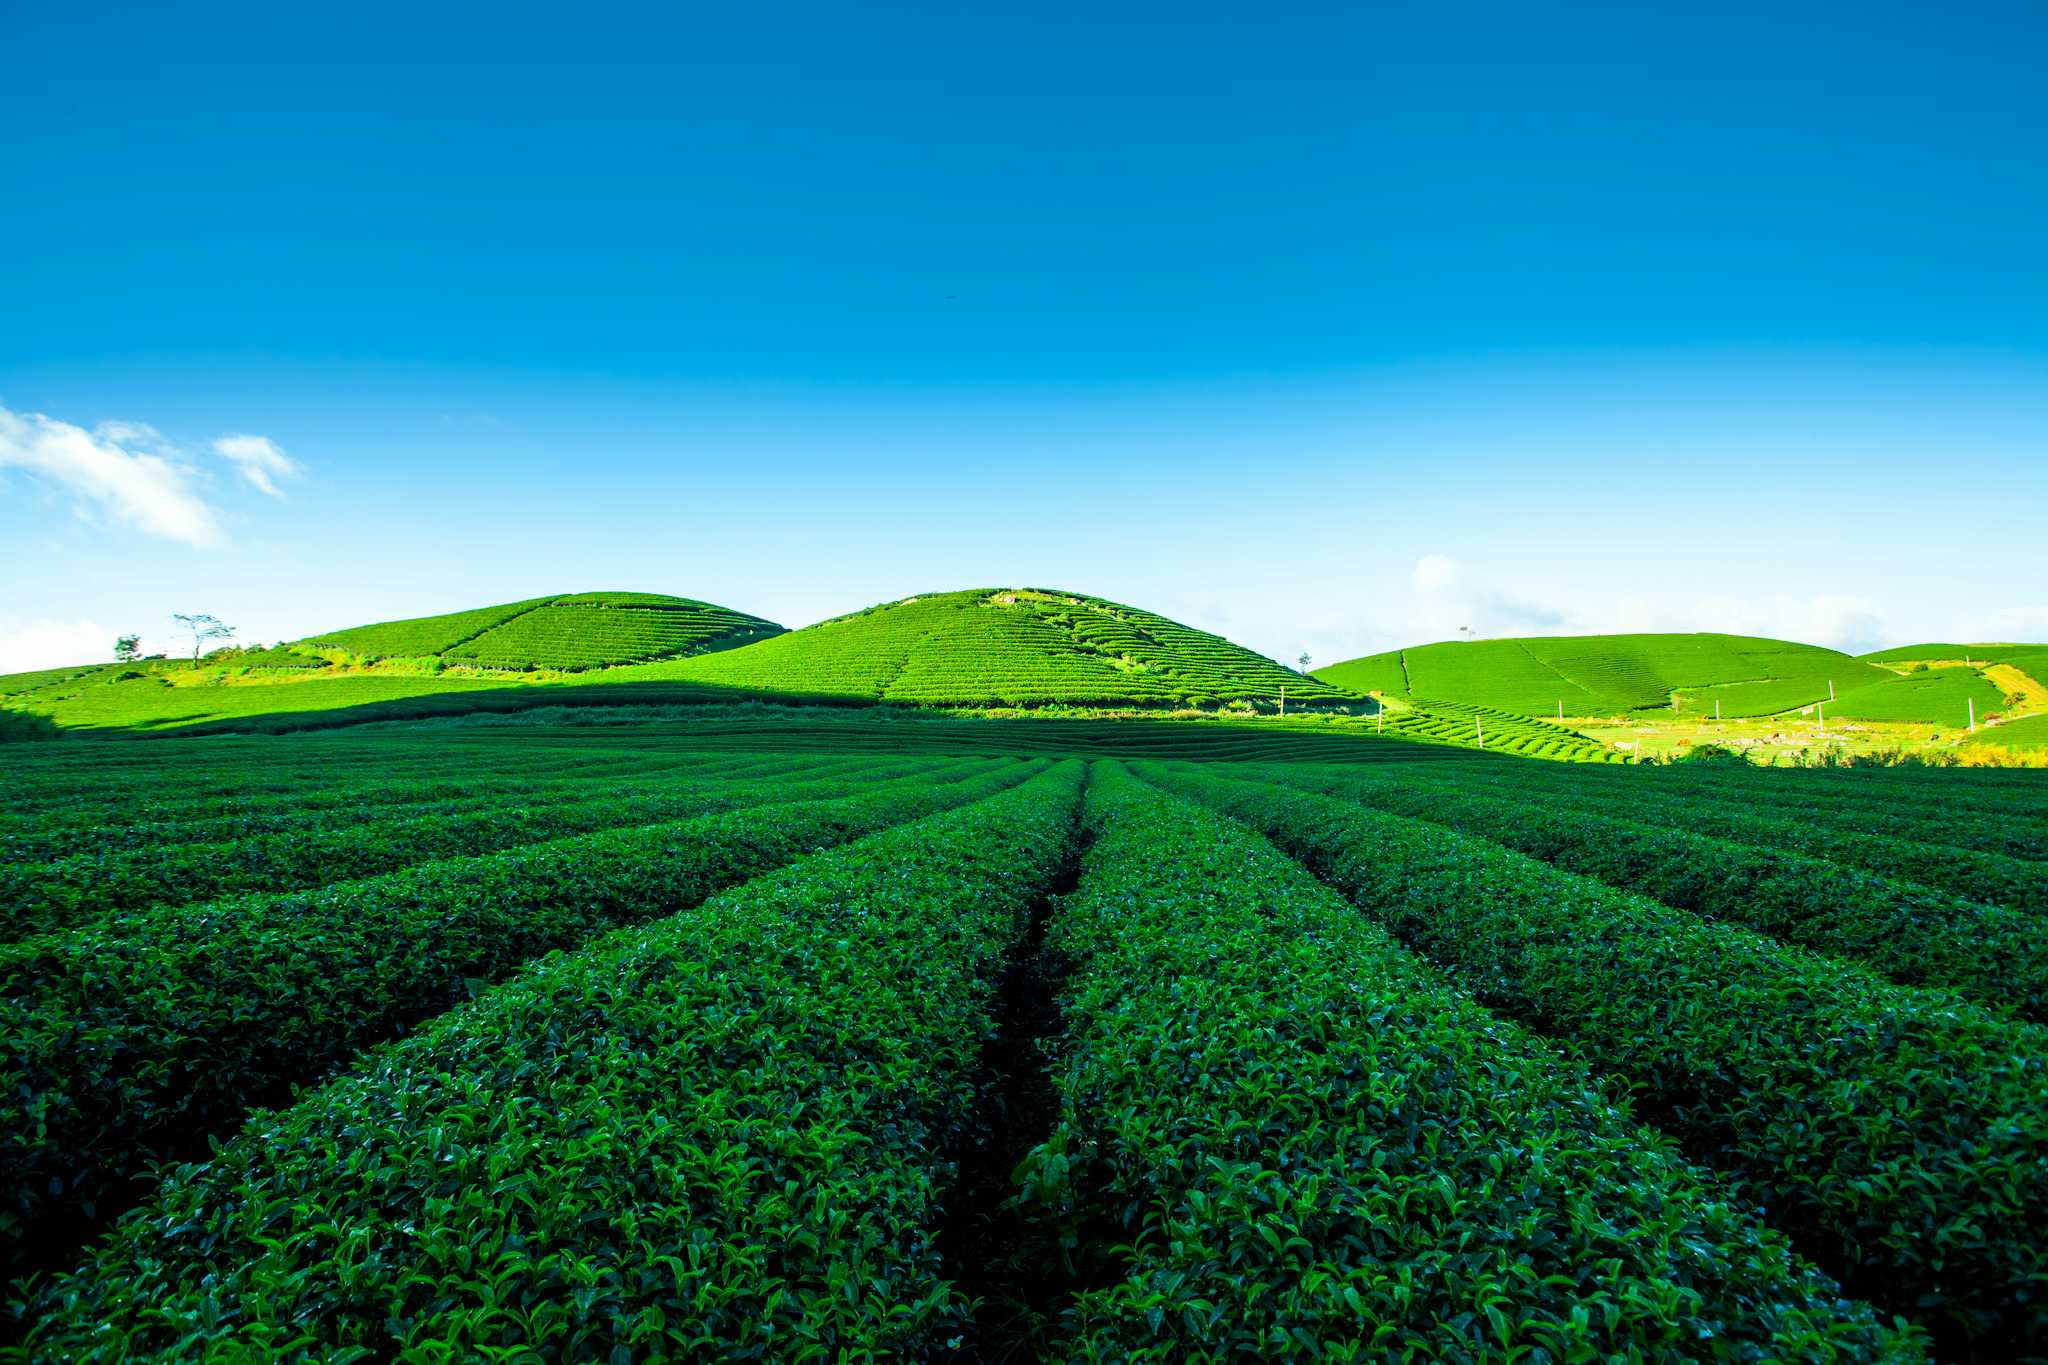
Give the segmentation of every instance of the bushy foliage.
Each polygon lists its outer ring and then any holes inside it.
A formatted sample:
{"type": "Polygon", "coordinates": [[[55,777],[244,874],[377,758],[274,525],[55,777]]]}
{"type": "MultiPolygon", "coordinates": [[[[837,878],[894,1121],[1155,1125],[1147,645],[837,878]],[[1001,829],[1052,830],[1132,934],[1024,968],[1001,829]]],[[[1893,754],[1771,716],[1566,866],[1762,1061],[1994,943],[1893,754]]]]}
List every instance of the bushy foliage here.
{"type": "Polygon", "coordinates": [[[43,1356],[114,1362],[160,1353],[272,1359],[878,1359],[938,1355],[965,1312],[941,1276],[932,1234],[953,1173],[947,1154],[970,1125],[974,1072],[1004,954],[1066,860],[1080,765],[1068,764],[1008,793],[819,855],[672,917],[547,962],[244,1132],[206,1165],[181,1171],[74,1275],[51,1286],[36,1306],[32,1347],[43,1356]]]}
{"type": "Polygon", "coordinates": [[[2034,858],[1940,843],[1945,827],[1966,819],[1935,803],[1927,819],[1882,810],[1845,812],[1832,819],[1809,798],[1803,808],[1755,801],[1743,785],[1727,789],[1646,779],[1650,776],[1629,771],[1621,782],[1591,779],[1577,772],[1530,772],[1500,764],[1470,771],[1456,786],[1464,790],[1492,791],[1560,810],[1580,810],[1680,830],[1742,845],[1805,854],[1832,863],[1946,891],[1958,896],[2029,910],[2048,910],[2048,864],[2034,858]]]}
{"type": "Polygon", "coordinates": [[[964,781],[885,784],[856,796],[778,804],[623,831],[577,836],[481,857],[444,859],[416,869],[314,890],[123,913],[0,949],[0,1066],[20,1104],[0,1110],[0,1186],[12,1193],[5,1249],[10,1260],[65,1219],[96,1220],[103,1200],[157,1159],[189,1153],[225,1124],[397,1029],[445,1008],[546,950],[572,947],[613,924],[663,915],[817,849],[992,793],[1028,775],[1023,765],[992,760],[970,769],[964,781]]]}
{"type": "Polygon", "coordinates": [[[1057,1129],[1018,1172],[1024,1199],[1070,1228],[1070,1254],[1091,1260],[1071,1316],[1073,1359],[1324,1359],[1917,1359],[1918,1351],[1754,1223],[1744,1208],[1638,1125],[1578,1066],[1479,1008],[1257,836],[1100,765],[1087,802],[1088,851],[1077,892],[1063,901],[1047,943],[1074,967],[1061,1001],[1072,1035],[1055,1073],[1062,1097],[1057,1129]]]}
{"type": "Polygon", "coordinates": [[[2048,1217],[2048,1105],[2042,1101],[2048,1030],[2001,1019],[1946,994],[1892,985],[1868,972],[1576,876],[1469,836],[1327,797],[1148,764],[1144,774],[1260,828],[1402,941],[1445,968],[1482,1003],[1572,1045],[1588,1063],[1629,1084],[1643,1111],[1769,1210],[1773,1222],[1854,1290],[1906,1311],[1936,1331],[1943,1353],[1990,1361],[2030,1354],[2048,1335],[2048,1249],[2037,1233],[2048,1217]]]}
{"type": "Polygon", "coordinates": [[[1412,783],[1298,768],[1272,771],[1277,780],[1366,803],[1376,809],[1423,819],[1673,906],[1762,931],[1775,938],[1866,963],[1905,984],[1940,986],[1994,1008],[2039,1021],[2048,1018],[2048,942],[2037,917],[2013,908],[1972,901],[1791,851],[1731,842],[1712,836],[1495,793],[1460,791],[1441,783],[1412,783]]]}

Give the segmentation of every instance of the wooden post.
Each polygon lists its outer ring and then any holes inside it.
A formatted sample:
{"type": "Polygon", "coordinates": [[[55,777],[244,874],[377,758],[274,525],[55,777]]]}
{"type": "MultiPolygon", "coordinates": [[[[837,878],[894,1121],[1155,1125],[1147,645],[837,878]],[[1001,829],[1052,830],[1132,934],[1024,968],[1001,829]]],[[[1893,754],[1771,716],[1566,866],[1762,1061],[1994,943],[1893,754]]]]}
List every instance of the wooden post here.
{"type": "Polygon", "coordinates": [[[1721,719],[1721,700],[1717,697],[1715,701],[1715,719],[1718,723],[1721,719]]]}
{"type": "Polygon", "coordinates": [[[1968,728],[1973,733],[1975,728],[1974,713],[1974,698],[1967,699],[1969,720],[1968,728]]]}
{"type": "Polygon", "coordinates": [[[1829,679],[1829,701],[1835,700],[1835,689],[1833,680],[1829,679]]]}
{"type": "Polygon", "coordinates": [[[1561,697],[1557,703],[1557,719],[1561,724],[1564,718],[1563,714],[1561,697]]]}
{"type": "Polygon", "coordinates": [[[1285,710],[1285,687],[1284,683],[1280,685],[1279,694],[1279,713],[1280,717],[1284,718],[1285,710]]]}
{"type": "Polygon", "coordinates": [[[1475,715],[1475,729],[1477,733],[1478,743],[1478,747],[1483,751],[1485,747],[1483,729],[1483,721],[1479,716],[1475,715]]]}

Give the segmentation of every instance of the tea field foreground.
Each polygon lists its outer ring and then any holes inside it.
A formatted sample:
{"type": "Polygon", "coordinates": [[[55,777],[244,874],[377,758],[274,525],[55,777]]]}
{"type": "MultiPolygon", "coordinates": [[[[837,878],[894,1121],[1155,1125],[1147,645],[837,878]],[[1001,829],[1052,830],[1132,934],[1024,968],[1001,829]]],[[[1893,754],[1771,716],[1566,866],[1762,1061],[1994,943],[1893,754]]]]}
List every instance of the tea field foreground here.
{"type": "Polygon", "coordinates": [[[2048,781],[2021,771],[1715,769],[1546,764],[1347,732],[1361,716],[1266,722],[1012,719],[701,704],[519,711],[304,732],[12,746],[0,771],[0,1053],[9,1082],[0,1117],[12,1355],[28,1360],[1286,1359],[2004,1361],[2048,1355],[2048,781]]]}

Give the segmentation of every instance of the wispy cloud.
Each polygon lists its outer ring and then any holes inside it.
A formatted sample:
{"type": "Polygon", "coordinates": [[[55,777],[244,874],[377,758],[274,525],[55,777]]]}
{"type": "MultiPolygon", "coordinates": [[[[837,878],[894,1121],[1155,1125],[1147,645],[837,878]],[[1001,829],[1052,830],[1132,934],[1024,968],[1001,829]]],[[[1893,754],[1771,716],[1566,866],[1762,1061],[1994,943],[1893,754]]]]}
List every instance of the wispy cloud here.
{"type": "Polygon", "coordinates": [[[74,496],[76,509],[89,520],[102,515],[141,531],[203,548],[218,544],[222,536],[215,511],[197,493],[197,473],[176,460],[154,430],[138,423],[109,423],[94,431],[37,413],[16,413],[0,405],[0,468],[19,468],[74,496]]]}
{"type": "Polygon", "coordinates": [[[300,471],[296,463],[270,438],[252,434],[230,434],[217,439],[211,444],[214,452],[233,464],[244,481],[271,497],[281,498],[285,496],[275,479],[297,477],[300,471]]]}

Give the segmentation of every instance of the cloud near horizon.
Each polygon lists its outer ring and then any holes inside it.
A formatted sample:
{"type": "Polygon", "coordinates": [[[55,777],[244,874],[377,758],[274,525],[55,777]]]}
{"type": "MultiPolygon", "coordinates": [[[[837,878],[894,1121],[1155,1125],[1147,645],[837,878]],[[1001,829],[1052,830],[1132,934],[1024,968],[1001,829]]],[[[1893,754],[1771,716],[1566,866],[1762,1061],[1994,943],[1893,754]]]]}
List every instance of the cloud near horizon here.
{"type": "MultiPolygon", "coordinates": [[[[1631,598],[1601,604],[1596,612],[1583,605],[1563,606],[1525,600],[1486,582],[1461,563],[1440,553],[1420,557],[1411,573],[1418,628],[1438,639],[1463,638],[1466,627],[1477,638],[1622,633],[1714,632],[1791,640],[1858,653],[1896,642],[1877,604],[1849,594],[1823,593],[1803,597],[1781,594],[1763,599],[1728,597],[1679,602],[1631,598]]],[[[2013,609],[2001,615],[2015,626],[2044,623],[2031,609],[2013,609]]]]}
{"type": "MultiPolygon", "coordinates": [[[[224,539],[219,511],[203,494],[208,475],[184,459],[181,450],[148,423],[120,420],[104,421],[90,429],[37,412],[16,413],[0,403],[0,470],[19,469],[72,497],[74,511],[91,525],[109,521],[200,549],[216,548],[224,539]]],[[[236,432],[213,441],[212,451],[233,466],[244,482],[273,498],[285,497],[276,480],[300,475],[300,467],[270,437],[236,432]]]]}

